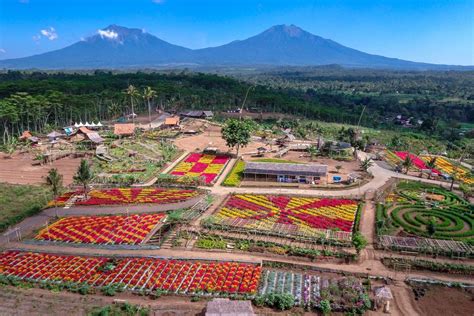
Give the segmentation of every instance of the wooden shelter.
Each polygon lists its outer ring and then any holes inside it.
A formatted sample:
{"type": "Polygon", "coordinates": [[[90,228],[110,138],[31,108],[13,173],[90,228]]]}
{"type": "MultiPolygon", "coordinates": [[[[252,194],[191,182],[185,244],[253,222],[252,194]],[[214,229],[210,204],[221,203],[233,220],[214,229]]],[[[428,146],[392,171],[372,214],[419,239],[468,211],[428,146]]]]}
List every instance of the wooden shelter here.
{"type": "Polygon", "coordinates": [[[134,133],[135,129],[135,125],[132,123],[120,123],[114,125],[114,134],[121,137],[124,136],[132,136],[134,133]]]}
{"type": "Polygon", "coordinates": [[[70,141],[72,142],[76,142],[89,141],[94,144],[97,145],[97,144],[101,144],[104,140],[97,132],[89,130],[89,129],[83,126],[79,128],[74,132],[70,135],[70,141]]]}
{"type": "Polygon", "coordinates": [[[165,118],[165,120],[163,126],[165,128],[175,128],[179,127],[180,124],[180,120],[179,116],[171,116],[173,117],[169,117],[165,118]]]}

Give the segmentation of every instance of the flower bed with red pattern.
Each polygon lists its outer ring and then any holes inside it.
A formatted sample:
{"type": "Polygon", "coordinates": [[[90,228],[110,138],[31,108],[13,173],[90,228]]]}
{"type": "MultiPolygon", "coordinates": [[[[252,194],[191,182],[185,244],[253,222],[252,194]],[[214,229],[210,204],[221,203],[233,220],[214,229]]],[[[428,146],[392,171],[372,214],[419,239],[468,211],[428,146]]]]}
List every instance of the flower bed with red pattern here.
{"type": "Polygon", "coordinates": [[[214,182],[226,164],[230,160],[229,156],[221,155],[215,155],[195,153],[191,153],[173,169],[169,174],[177,176],[202,177],[205,183],[209,184],[214,182]]]}
{"type": "Polygon", "coordinates": [[[356,214],[358,209],[358,203],[354,200],[321,198],[297,196],[281,196],[246,194],[237,194],[231,196],[222,207],[212,217],[211,223],[226,226],[237,227],[252,230],[274,232],[279,234],[315,237],[325,234],[327,236],[329,230],[335,237],[339,232],[340,238],[335,239],[350,239],[356,214]]]}
{"type": "Polygon", "coordinates": [[[159,214],[137,214],[128,216],[124,215],[108,216],[92,216],[70,217],[63,218],[48,226],[39,232],[35,239],[47,241],[54,241],[78,243],[105,244],[140,244],[159,222],[165,217],[165,213],[159,214]]]}
{"type": "Polygon", "coordinates": [[[261,272],[261,266],[252,263],[196,261],[135,257],[113,258],[57,255],[53,254],[12,251],[8,251],[0,254],[0,275],[19,278],[27,281],[38,282],[45,281],[86,283],[95,287],[100,287],[116,285],[125,290],[150,292],[159,289],[170,293],[199,295],[204,293],[225,294],[247,294],[252,295],[256,293],[261,272]]]}

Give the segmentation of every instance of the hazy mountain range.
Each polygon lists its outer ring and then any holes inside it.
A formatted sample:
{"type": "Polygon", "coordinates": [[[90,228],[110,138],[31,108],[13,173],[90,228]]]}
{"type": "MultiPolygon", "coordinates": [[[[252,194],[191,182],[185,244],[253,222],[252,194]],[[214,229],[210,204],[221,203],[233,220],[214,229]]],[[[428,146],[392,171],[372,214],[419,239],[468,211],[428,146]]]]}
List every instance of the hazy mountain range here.
{"type": "Polygon", "coordinates": [[[62,49],[28,57],[4,60],[0,60],[0,68],[15,69],[68,69],[127,68],[157,68],[215,66],[228,66],[237,67],[250,66],[254,67],[263,66],[314,66],[334,64],[351,67],[422,70],[473,70],[474,66],[465,66],[443,65],[414,62],[365,53],[342,45],[329,39],[323,38],[305,31],[294,25],[280,25],[274,26],[259,34],[244,40],[237,40],[221,46],[201,49],[191,49],[169,43],[139,29],[129,28],[116,25],[112,25],[100,30],[94,35],[62,49]]]}

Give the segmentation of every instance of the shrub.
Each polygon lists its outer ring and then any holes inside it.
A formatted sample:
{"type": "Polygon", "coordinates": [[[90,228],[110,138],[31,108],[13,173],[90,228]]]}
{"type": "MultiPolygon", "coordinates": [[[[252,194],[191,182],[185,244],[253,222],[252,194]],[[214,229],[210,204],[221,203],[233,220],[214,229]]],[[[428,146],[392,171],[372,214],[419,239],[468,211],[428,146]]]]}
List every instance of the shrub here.
{"type": "Polygon", "coordinates": [[[329,301],[327,300],[322,300],[319,306],[321,310],[324,315],[329,315],[331,312],[331,305],[329,301]]]}
{"type": "Polygon", "coordinates": [[[285,293],[269,293],[271,294],[267,294],[265,300],[265,304],[270,307],[275,308],[282,311],[285,310],[291,309],[295,304],[295,302],[294,298],[291,294],[285,293]]]}

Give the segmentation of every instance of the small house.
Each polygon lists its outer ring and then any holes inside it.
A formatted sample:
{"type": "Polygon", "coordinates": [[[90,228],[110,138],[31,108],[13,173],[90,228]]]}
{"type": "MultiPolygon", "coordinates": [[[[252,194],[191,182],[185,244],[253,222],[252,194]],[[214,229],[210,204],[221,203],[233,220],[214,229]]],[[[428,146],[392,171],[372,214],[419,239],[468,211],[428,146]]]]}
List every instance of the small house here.
{"type": "Polygon", "coordinates": [[[132,136],[134,133],[135,129],[135,125],[132,123],[119,123],[114,125],[114,135],[122,137],[125,136],[132,136]]]}
{"type": "Polygon", "coordinates": [[[23,132],[19,138],[19,140],[28,140],[31,136],[32,138],[32,135],[30,131],[26,130],[27,131],[23,131],[23,132]]]}
{"type": "Polygon", "coordinates": [[[83,126],[84,127],[79,127],[75,132],[70,135],[70,141],[73,142],[77,142],[88,141],[95,145],[101,144],[104,140],[97,132],[92,131],[87,128],[83,126]]]}
{"type": "Polygon", "coordinates": [[[246,162],[245,167],[243,172],[244,176],[244,180],[253,181],[266,181],[273,182],[296,183],[319,183],[321,179],[326,177],[328,168],[327,165],[307,164],[285,163],[257,162],[246,162]]]}
{"type": "Polygon", "coordinates": [[[180,123],[180,118],[177,116],[171,116],[173,117],[169,117],[165,118],[163,126],[165,128],[178,128],[180,123]]]}

